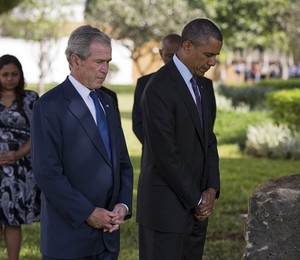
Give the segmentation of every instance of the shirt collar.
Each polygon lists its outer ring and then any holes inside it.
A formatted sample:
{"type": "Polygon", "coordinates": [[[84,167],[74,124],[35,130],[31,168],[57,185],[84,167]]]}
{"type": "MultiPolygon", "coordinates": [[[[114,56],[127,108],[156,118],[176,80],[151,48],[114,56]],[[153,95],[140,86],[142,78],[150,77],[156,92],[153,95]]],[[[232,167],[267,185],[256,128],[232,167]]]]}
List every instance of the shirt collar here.
{"type": "Polygon", "coordinates": [[[91,90],[87,88],[87,87],[82,84],[70,74],[68,77],[71,82],[77,91],[82,97],[84,99],[88,98],[91,90]]]}
{"type": "Polygon", "coordinates": [[[181,75],[186,83],[187,87],[188,86],[191,84],[190,81],[193,76],[192,74],[186,66],[181,62],[177,56],[178,55],[174,55],[173,58],[174,63],[178,70],[181,75]]]}

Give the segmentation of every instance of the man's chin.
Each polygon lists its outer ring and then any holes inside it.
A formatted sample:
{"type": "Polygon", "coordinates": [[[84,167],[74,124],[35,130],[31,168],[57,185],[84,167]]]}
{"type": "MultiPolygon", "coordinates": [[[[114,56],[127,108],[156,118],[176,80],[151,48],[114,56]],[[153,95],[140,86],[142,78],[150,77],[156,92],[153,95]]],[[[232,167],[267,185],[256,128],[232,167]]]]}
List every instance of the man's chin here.
{"type": "Polygon", "coordinates": [[[198,73],[197,71],[197,76],[200,77],[204,76],[205,72],[203,72],[199,71],[198,73]]]}
{"type": "Polygon", "coordinates": [[[101,80],[96,82],[98,83],[94,85],[96,86],[94,87],[100,88],[102,85],[104,81],[105,80],[101,80]]]}

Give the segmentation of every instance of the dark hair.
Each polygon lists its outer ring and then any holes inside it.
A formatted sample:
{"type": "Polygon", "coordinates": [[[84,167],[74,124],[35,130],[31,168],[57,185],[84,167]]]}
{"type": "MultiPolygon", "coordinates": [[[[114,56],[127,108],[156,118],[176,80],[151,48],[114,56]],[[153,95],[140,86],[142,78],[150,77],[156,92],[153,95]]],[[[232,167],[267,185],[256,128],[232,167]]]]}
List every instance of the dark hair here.
{"type": "Polygon", "coordinates": [[[182,42],[189,40],[190,41],[194,44],[198,44],[199,45],[205,43],[211,38],[213,38],[219,41],[223,41],[223,37],[221,32],[219,28],[211,21],[207,19],[203,18],[199,18],[191,21],[183,28],[182,35],[182,42]]]}
{"type": "Polygon", "coordinates": [[[167,40],[169,41],[181,43],[181,36],[177,34],[173,33],[169,34],[162,39],[162,43],[167,40]]]}
{"type": "MultiPolygon", "coordinates": [[[[18,110],[20,110],[23,106],[23,98],[25,87],[25,82],[24,75],[21,63],[20,62],[16,57],[12,55],[7,54],[0,57],[0,69],[4,68],[2,67],[9,64],[14,64],[18,69],[20,73],[20,80],[15,90],[17,102],[18,102],[18,110]]],[[[0,83],[0,96],[2,96],[1,91],[2,91],[2,87],[0,83]]]]}

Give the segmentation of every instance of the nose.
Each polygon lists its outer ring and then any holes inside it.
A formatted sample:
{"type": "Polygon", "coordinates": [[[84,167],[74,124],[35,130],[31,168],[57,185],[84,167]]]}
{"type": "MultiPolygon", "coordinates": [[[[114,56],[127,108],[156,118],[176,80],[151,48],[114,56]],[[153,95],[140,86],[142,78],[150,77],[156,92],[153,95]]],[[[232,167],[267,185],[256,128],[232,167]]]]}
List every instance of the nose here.
{"type": "Polygon", "coordinates": [[[13,74],[9,73],[7,78],[9,81],[13,80],[14,77],[13,74]]]}
{"type": "Polygon", "coordinates": [[[109,67],[109,63],[108,62],[104,62],[101,67],[101,72],[104,73],[108,73],[109,67]]]}
{"type": "Polygon", "coordinates": [[[216,62],[216,56],[211,56],[209,59],[208,65],[209,64],[211,66],[215,66],[216,62]]]}

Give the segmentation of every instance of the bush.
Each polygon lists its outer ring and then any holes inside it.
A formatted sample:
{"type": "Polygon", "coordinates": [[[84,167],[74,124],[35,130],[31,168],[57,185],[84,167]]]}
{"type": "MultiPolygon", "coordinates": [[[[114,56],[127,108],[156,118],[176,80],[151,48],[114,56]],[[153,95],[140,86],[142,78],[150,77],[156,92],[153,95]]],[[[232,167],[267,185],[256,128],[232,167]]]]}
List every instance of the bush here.
{"type": "Polygon", "coordinates": [[[300,134],[292,131],[287,125],[277,125],[270,123],[265,124],[257,126],[249,126],[247,132],[247,138],[245,150],[246,154],[252,155],[258,157],[262,157],[286,159],[292,158],[295,159],[300,159],[300,134]]]}
{"type": "Polygon", "coordinates": [[[236,106],[233,106],[232,104],[232,100],[227,98],[224,96],[217,94],[215,95],[217,107],[220,110],[232,112],[235,111],[235,112],[246,113],[250,111],[250,107],[246,104],[245,103],[241,103],[236,106]]]}
{"type": "Polygon", "coordinates": [[[285,90],[273,92],[268,94],[266,100],[266,104],[271,111],[271,115],[275,122],[280,123],[287,124],[288,126],[297,130],[300,130],[300,89],[294,89],[292,90],[285,90]]]}
{"type": "Polygon", "coordinates": [[[265,101],[267,93],[281,91],[279,90],[295,89],[300,88],[300,79],[291,79],[287,80],[277,79],[266,79],[260,81],[253,86],[231,86],[221,85],[217,87],[217,93],[224,96],[232,101],[232,105],[236,107],[242,104],[245,104],[249,106],[251,110],[257,109],[261,109],[265,108],[265,101]]]}
{"type": "Polygon", "coordinates": [[[273,89],[272,87],[260,88],[262,87],[248,86],[242,87],[230,86],[220,85],[218,89],[219,94],[224,96],[232,101],[232,105],[235,107],[242,105],[240,104],[248,105],[252,111],[253,110],[262,109],[264,106],[264,102],[266,93],[272,91],[273,89]]]}
{"type": "Polygon", "coordinates": [[[266,88],[271,87],[275,90],[289,89],[300,88],[300,80],[298,79],[290,79],[286,80],[282,79],[265,79],[257,82],[255,86],[260,87],[264,87],[262,88],[268,87],[266,88]]]}

